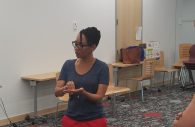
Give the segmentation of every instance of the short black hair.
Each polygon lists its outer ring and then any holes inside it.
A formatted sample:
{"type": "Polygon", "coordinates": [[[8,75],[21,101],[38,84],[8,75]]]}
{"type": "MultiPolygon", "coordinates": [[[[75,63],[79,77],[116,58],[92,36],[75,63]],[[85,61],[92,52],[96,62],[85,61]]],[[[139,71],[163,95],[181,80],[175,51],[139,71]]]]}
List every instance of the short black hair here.
{"type": "Polygon", "coordinates": [[[87,27],[87,28],[80,31],[80,38],[82,43],[82,34],[85,35],[88,45],[91,46],[94,44],[97,46],[99,43],[101,36],[101,34],[99,30],[95,27],[87,27]]]}

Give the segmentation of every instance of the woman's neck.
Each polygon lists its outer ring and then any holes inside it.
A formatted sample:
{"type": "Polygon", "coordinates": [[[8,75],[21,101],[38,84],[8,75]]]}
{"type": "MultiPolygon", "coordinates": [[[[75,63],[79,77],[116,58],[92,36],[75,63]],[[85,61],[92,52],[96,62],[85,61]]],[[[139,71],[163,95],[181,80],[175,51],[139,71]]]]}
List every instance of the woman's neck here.
{"type": "Polygon", "coordinates": [[[95,62],[96,59],[93,57],[89,57],[91,58],[85,59],[78,58],[75,63],[75,68],[77,73],[81,75],[85,74],[90,71],[90,70],[93,66],[95,62]]]}
{"type": "Polygon", "coordinates": [[[91,56],[87,58],[78,58],[77,60],[82,63],[93,63],[95,59],[93,56],[91,56]]]}

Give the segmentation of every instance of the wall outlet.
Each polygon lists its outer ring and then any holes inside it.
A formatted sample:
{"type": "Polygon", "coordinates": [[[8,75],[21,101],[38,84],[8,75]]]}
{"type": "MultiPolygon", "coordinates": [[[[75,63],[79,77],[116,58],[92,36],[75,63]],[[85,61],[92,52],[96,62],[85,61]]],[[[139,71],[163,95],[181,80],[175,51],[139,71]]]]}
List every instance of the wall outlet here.
{"type": "Polygon", "coordinates": [[[73,23],[73,31],[77,31],[78,27],[78,23],[79,22],[75,21],[73,23]]]}

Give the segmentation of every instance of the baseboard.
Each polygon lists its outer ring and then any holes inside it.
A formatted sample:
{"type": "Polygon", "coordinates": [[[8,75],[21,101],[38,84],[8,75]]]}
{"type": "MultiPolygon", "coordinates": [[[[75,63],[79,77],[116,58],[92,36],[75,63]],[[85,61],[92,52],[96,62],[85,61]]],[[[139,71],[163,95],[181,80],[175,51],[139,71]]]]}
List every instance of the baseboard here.
{"type": "MultiPolygon", "coordinates": [[[[27,113],[15,116],[9,118],[13,123],[25,120],[26,116],[30,116],[29,115],[34,113],[30,112],[28,113],[27,113]]],[[[53,108],[49,108],[38,111],[37,113],[39,116],[48,114],[53,113],[55,113],[57,108],[58,107],[51,107],[53,108]]],[[[0,121],[0,126],[2,126],[10,124],[9,120],[7,119],[3,119],[1,120],[0,121]]],[[[58,109],[59,111],[64,110],[66,109],[67,105],[66,104],[63,104],[59,105],[58,109]]]]}

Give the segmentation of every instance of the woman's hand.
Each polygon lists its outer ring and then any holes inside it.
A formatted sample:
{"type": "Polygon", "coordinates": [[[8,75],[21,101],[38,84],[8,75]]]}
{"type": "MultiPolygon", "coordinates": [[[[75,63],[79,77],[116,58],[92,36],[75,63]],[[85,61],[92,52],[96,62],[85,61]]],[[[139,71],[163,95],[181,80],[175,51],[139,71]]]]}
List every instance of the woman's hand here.
{"type": "Polygon", "coordinates": [[[75,85],[73,81],[68,81],[64,87],[63,88],[63,92],[66,93],[73,94],[73,92],[71,92],[75,90],[75,85]]]}
{"type": "Polygon", "coordinates": [[[82,87],[78,89],[74,89],[70,91],[73,93],[82,94],[84,92],[84,88],[82,87]]]}
{"type": "Polygon", "coordinates": [[[176,120],[178,120],[182,117],[182,113],[184,112],[181,112],[176,115],[176,120]]]}
{"type": "Polygon", "coordinates": [[[83,93],[84,89],[85,88],[81,88],[75,89],[75,85],[73,81],[68,81],[64,87],[63,88],[63,92],[65,93],[69,93],[71,95],[75,93],[79,94],[83,93]]]}

